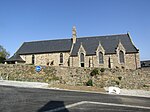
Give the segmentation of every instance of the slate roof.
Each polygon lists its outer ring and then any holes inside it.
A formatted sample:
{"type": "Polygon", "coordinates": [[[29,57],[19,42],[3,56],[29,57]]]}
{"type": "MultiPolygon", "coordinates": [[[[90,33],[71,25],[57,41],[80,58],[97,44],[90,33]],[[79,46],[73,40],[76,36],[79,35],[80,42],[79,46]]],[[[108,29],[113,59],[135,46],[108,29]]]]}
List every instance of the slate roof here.
{"type": "Polygon", "coordinates": [[[71,39],[61,39],[57,40],[53,40],[41,41],[28,42],[24,42],[22,46],[18,49],[17,54],[32,54],[45,53],[60,52],[69,52],[71,48],[71,39]]]}
{"type": "Polygon", "coordinates": [[[14,54],[13,56],[6,60],[4,61],[9,62],[15,61],[20,62],[25,62],[18,54],[14,54]]]}
{"type": "Polygon", "coordinates": [[[122,34],[118,35],[113,35],[103,36],[87,37],[81,38],[77,38],[76,44],[75,44],[71,54],[72,56],[76,56],[80,47],[81,44],[81,42],[86,52],[86,55],[91,55],[96,54],[96,50],[99,44],[99,42],[100,42],[105,51],[105,54],[109,54],[116,53],[116,49],[118,45],[119,41],[121,42],[126,50],[126,53],[137,53],[138,51],[138,50],[133,44],[131,40],[129,35],[127,34],[122,34]]]}
{"type": "MultiPolygon", "coordinates": [[[[121,42],[125,48],[126,49],[126,53],[137,53],[138,51],[138,50],[133,44],[131,40],[129,35],[127,34],[122,34],[118,35],[114,35],[102,36],[86,37],[78,38],[77,39],[72,51],[71,56],[76,56],[78,52],[79,48],[81,44],[81,42],[83,46],[86,51],[86,55],[92,55],[97,53],[95,52],[100,42],[103,47],[105,51],[105,54],[109,54],[116,53],[116,49],[118,45],[119,41],[121,41],[121,42]]],[[[69,39],[62,39],[54,40],[40,41],[28,42],[24,42],[21,47],[20,47],[16,53],[17,54],[32,54],[45,53],[62,52],[70,52],[70,51],[72,44],[72,40],[71,38],[69,39]]]]}

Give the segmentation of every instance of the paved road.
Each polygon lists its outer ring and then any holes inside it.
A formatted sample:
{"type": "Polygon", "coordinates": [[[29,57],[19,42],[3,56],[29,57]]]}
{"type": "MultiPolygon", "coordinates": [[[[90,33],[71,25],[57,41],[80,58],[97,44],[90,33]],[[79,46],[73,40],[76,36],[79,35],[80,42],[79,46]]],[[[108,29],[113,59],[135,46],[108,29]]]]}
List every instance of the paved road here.
{"type": "Polygon", "coordinates": [[[66,91],[60,90],[56,90],[32,88],[24,88],[14,87],[4,86],[0,86],[0,112],[51,112],[100,112],[150,112],[150,98],[138,97],[122,96],[116,95],[112,95],[96,93],[76,92],[66,91]]]}

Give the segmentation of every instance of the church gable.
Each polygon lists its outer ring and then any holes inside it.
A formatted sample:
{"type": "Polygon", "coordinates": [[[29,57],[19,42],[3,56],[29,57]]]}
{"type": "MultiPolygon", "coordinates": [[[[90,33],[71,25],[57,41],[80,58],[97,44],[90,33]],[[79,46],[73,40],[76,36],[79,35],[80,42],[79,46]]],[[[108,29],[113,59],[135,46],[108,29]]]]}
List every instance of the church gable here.
{"type": "Polygon", "coordinates": [[[116,49],[118,46],[118,42],[120,39],[121,43],[126,51],[126,53],[138,53],[138,51],[134,45],[132,43],[130,38],[128,34],[120,34],[122,35],[117,35],[103,36],[89,37],[77,38],[76,43],[74,46],[74,47],[71,53],[71,56],[77,56],[78,54],[78,50],[80,46],[80,43],[82,43],[85,49],[86,53],[86,55],[95,55],[96,53],[97,47],[99,46],[99,42],[101,43],[101,47],[102,45],[104,50],[105,50],[105,54],[116,54],[116,49]]]}
{"type": "Polygon", "coordinates": [[[85,53],[86,55],[86,52],[82,44],[83,43],[81,43],[78,53],[85,53]]]}
{"type": "Polygon", "coordinates": [[[102,45],[101,46],[101,42],[100,41],[96,51],[98,54],[98,52],[102,52],[104,55],[105,51],[102,45]]]}
{"type": "Polygon", "coordinates": [[[118,45],[116,51],[116,52],[123,51],[125,54],[126,50],[120,40],[119,41],[118,45]]]}

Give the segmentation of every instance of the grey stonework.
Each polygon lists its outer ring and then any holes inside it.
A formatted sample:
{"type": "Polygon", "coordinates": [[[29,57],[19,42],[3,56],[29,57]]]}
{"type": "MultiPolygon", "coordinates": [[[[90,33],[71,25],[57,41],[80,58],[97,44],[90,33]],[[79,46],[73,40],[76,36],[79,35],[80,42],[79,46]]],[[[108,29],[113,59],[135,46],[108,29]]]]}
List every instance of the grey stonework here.
{"type": "Polygon", "coordinates": [[[1,79],[6,80],[15,80],[22,81],[41,82],[47,82],[50,84],[57,84],[76,85],[86,85],[86,84],[90,79],[93,81],[93,85],[97,87],[98,87],[119,86],[120,88],[133,89],[141,89],[150,90],[150,81],[149,83],[150,75],[150,68],[144,68],[135,70],[127,69],[118,69],[120,68],[114,69],[110,69],[96,68],[90,67],[90,68],[70,67],[56,67],[42,66],[42,70],[40,72],[36,72],[35,70],[35,66],[31,65],[16,64],[12,65],[12,64],[7,65],[3,64],[0,64],[0,75],[1,79]],[[91,76],[91,73],[94,69],[98,69],[98,74],[91,76]]]}

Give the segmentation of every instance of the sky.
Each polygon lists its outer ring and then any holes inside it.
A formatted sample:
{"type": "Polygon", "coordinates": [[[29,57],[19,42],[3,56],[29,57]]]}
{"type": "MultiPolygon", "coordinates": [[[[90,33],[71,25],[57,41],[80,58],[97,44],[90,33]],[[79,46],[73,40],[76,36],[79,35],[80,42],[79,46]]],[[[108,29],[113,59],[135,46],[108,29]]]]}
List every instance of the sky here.
{"type": "Polygon", "coordinates": [[[24,42],[44,40],[63,39],[67,38],[71,38],[72,34],[72,27],[76,25],[77,33],[77,37],[92,36],[100,36],[116,34],[125,34],[129,31],[134,44],[140,51],[140,60],[150,60],[150,52],[149,48],[150,44],[150,0],[0,0],[0,44],[9,52],[11,56],[15,53],[24,42]]]}

